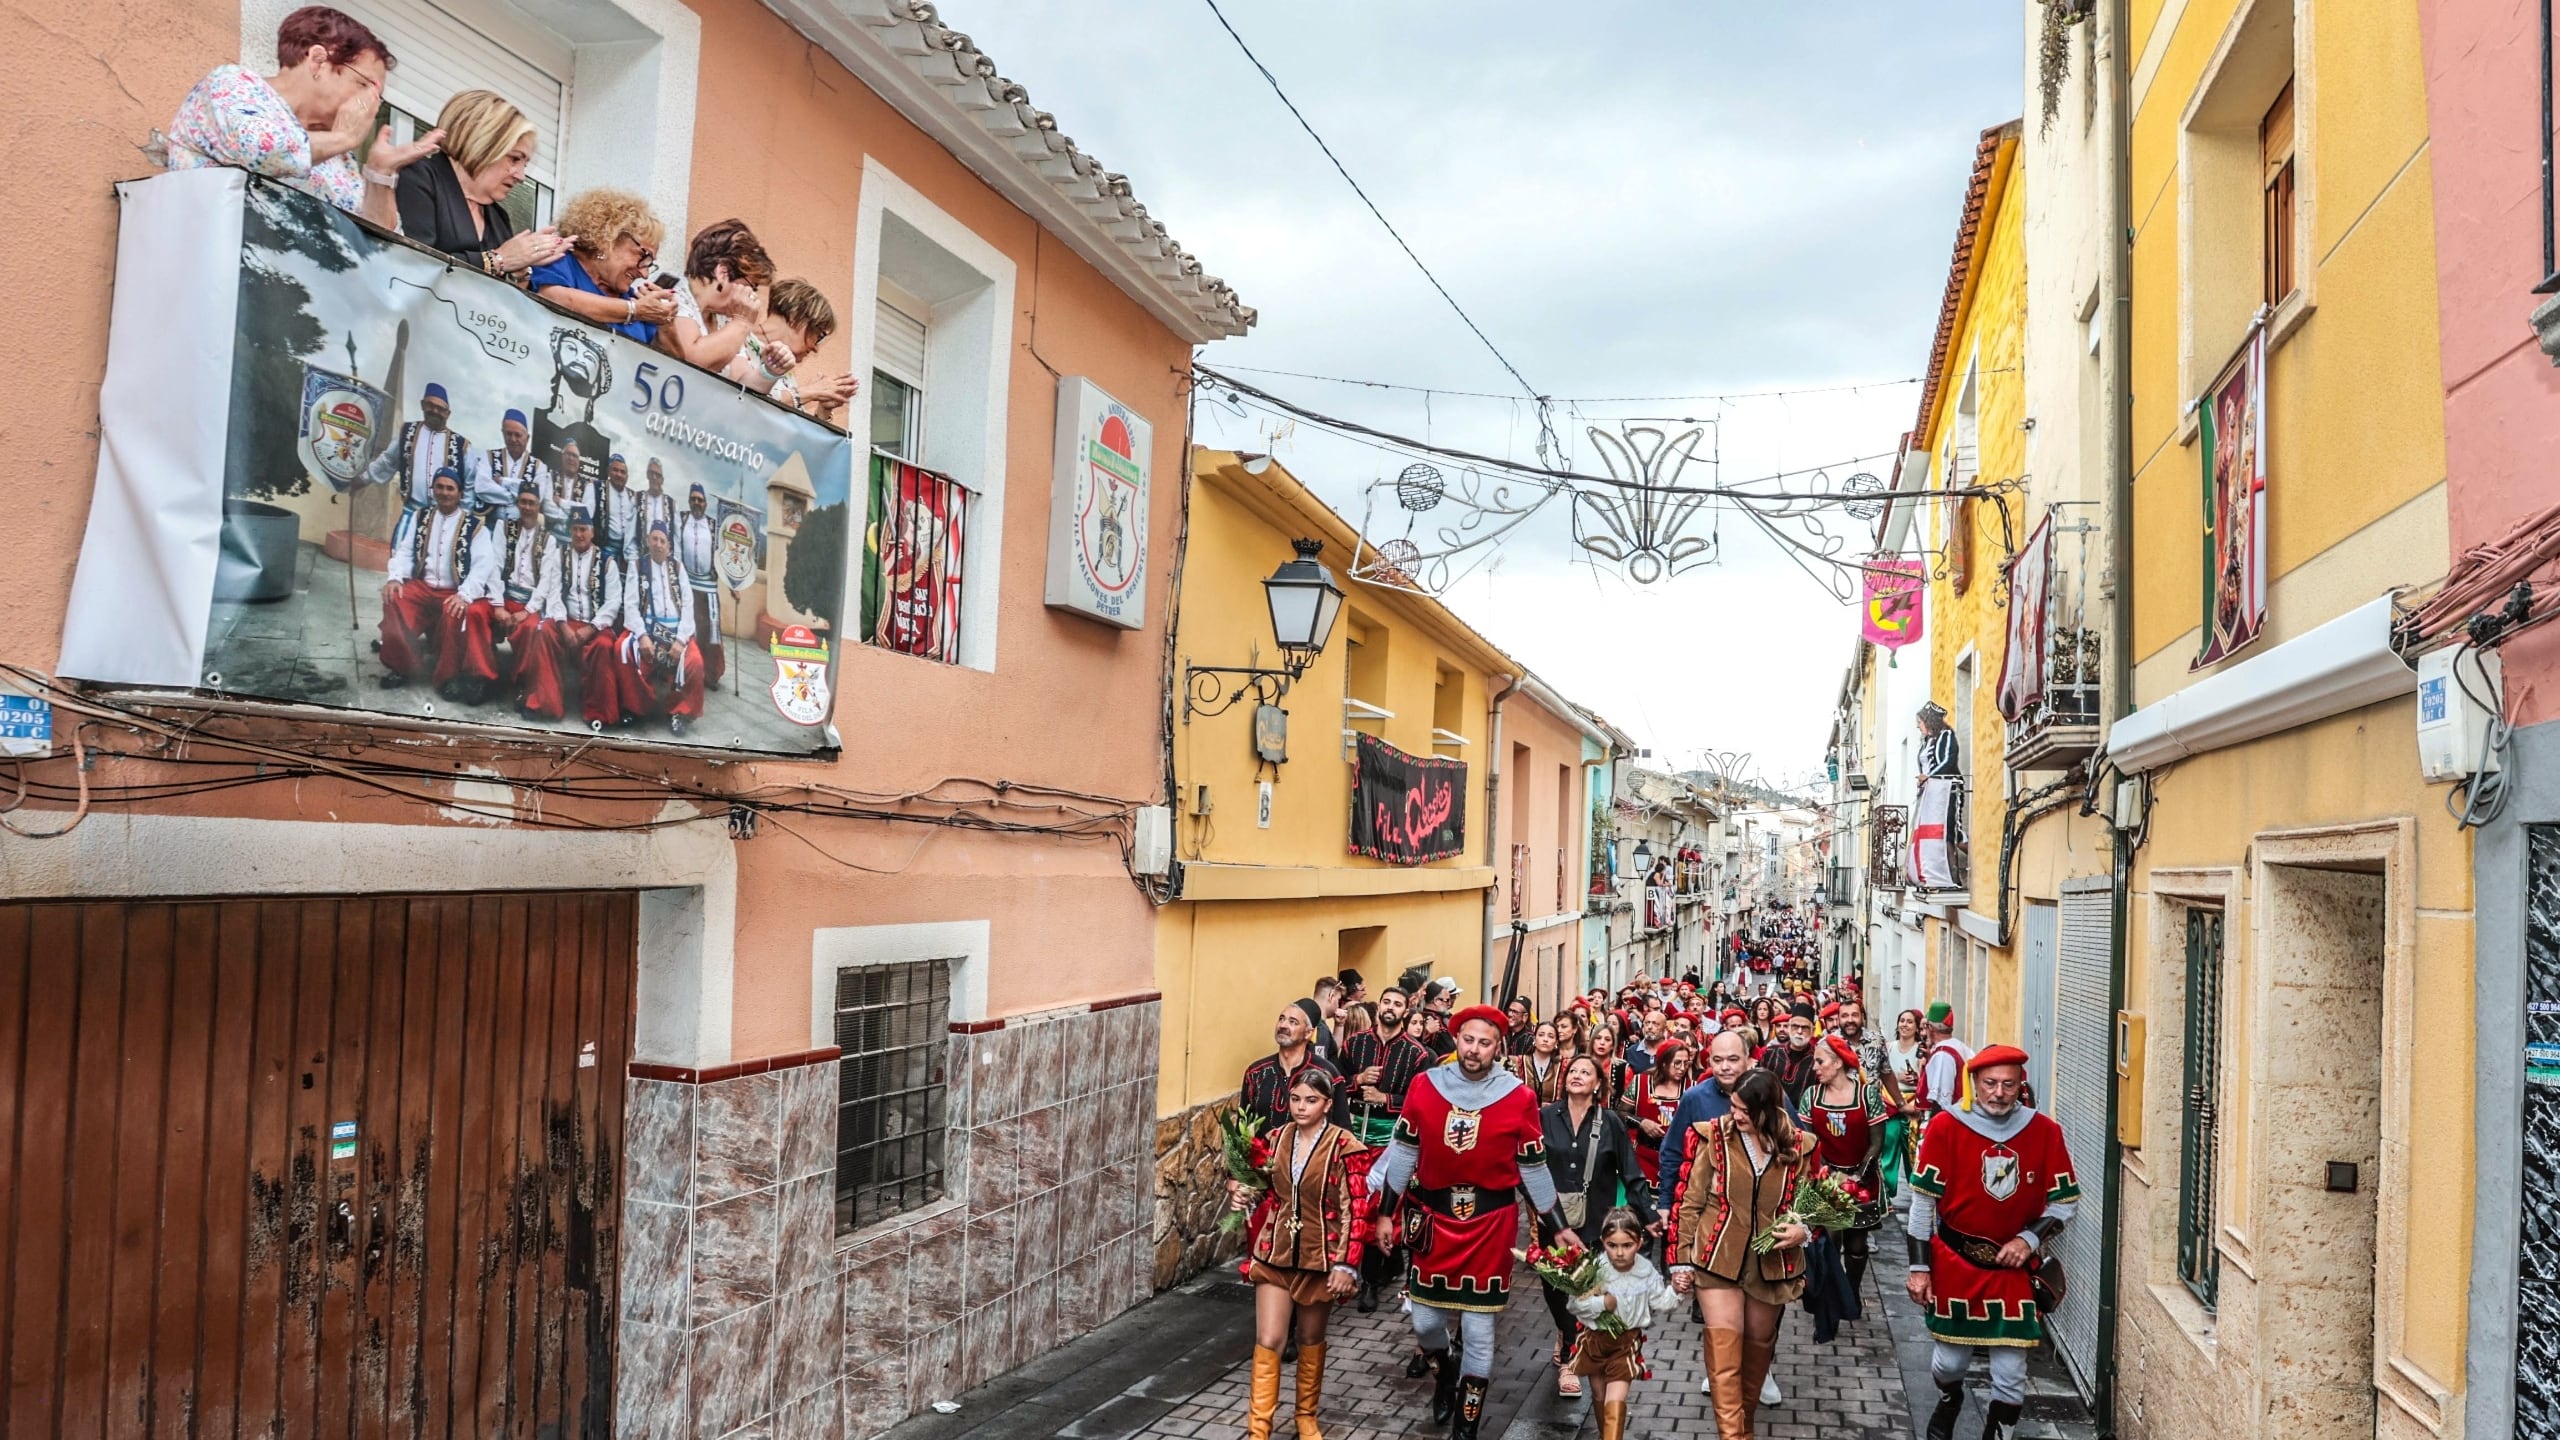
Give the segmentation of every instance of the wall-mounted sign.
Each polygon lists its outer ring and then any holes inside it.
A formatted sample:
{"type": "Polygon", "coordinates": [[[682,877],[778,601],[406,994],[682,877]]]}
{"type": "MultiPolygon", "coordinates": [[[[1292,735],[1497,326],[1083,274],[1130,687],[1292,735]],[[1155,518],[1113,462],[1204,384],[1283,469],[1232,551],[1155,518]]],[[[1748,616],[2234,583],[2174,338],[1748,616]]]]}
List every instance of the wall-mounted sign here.
{"type": "Polygon", "coordinates": [[[1083,377],[1062,376],[1059,380],[1049,556],[1044,599],[1047,604],[1125,628],[1144,627],[1152,425],[1083,377]]]}
{"type": "Polygon", "coordinates": [[[1253,743],[1257,758],[1264,763],[1281,764],[1287,760],[1288,713],[1275,705],[1258,705],[1254,713],[1253,728],[1253,743]]]}

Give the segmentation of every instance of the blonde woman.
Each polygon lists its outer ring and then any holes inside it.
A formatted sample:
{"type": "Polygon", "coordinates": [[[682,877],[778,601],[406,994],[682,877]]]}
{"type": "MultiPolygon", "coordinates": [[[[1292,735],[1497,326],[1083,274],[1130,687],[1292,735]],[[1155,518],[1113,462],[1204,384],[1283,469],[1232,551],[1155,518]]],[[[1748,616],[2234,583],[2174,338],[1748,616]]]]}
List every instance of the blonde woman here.
{"type": "Polygon", "coordinates": [[[627,191],[598,187],[573,196],[556,217],[559,231],[569,240],[568,251],[529,272],[528,283],[537,296],[573,314],[646,344],[654,342],[659,327],[672,321],[678,310],[673,292],[648,282],[666,228],[642,198],[627,191]]]}
{"type": "Polygon", "coordinates": [[[504,278],[519,278],[559,257],[570,247],[553,226],[519,232],[503,204],[524,178],[536,145],[535,126],[513,105],[490,90],[466,90],[448,99],[439,116],[438,128],[443,134],[442,151],[415,162],[401,172],[396,194],[402,233],[461,262],[504,278]]]}

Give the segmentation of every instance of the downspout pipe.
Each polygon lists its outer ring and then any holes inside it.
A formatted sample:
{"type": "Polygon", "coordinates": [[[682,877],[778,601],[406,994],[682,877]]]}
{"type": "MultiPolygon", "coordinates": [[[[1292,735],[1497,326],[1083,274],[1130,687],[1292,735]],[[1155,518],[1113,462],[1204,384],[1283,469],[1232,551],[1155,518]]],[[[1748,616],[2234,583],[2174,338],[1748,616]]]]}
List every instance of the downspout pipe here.
{"type": "MultiPolygon", "coordinates": [[[[2105,681],[2111,725],[2132,713],[2133,562],[2132,505],[2133,498],[2130,251],[2133,242],[2130,146],[2130,33],[2128,0],[2104,0],[2103,62],[2094,66],[2092,79],[2106,85],[2110,179],[2102,238],[2103,275],[2109,314],[2102,359],[2110,584],[2105,681]]],[[[2103,1238],[2098,1280],[2098,1327],[2094,1393],[2098,1433],[2105,1440],[2116,1436],[2116,1336],[2121,1310],[2118,1236],[2122,1230],[2121,1086],[2110,1083],[2107,1094],[2105,1165],[2102,1187],[2108,1232],[2103,1238]]],[[[2132,854],[2126,833],[2111,826],[2113,870],[2110,898],[2109,1016],[2110,1079],[2124,1057],[2117,1053],[2115,1015],[2124,1009],[2127,994],[2129,894],[2132,854]]]]}
{"type": "Polygon", "coordinates": [[[1498,820],[1503,768],[1507,762],[1507,751],[1503,744],[1503,704],[1527,683],[1527,676],[1498,673],[1488,678],[1503,687],[1490,700],[1488,753],[1486,757],[1485,850],[1487,865],[1497,875],[1497,883],[1482,892],[1480,977],[1476,1000],[1489,1002],[1493,987],[1495,898],[1503,873],[1497,855],[1498,820]]]}

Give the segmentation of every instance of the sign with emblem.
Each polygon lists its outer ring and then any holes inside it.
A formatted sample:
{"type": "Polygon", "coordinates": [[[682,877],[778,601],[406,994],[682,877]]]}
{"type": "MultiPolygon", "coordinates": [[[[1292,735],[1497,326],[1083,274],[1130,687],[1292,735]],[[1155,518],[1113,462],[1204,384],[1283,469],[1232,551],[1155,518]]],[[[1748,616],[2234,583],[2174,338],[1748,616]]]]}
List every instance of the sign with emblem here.
{"type": "Polygon", "coordinates": [[[1982,1174],[1985,1193],[1994,1201],[2006,1201],[2017,1193],[2021,1174],[2019,1157],[2004,1146],[1987,1151],[1982,1158],[1982,1174]]]}
{"type": "Polygon", "coordinates": [[[383,392],[361,381],[311,365],[304,372],[299,423],[299,453],[314,482],[344,490],[356,480],[377,451],[393,437],[381,434],[380,421],[388,406],[383,392]]]}
{"type": "Polygon", "coordinates": [[[742,592],[754,583],[759,566],[759,534],[753,511],[746,505],[724,497],[720,502],[716,528],[715,565],[722,583],[733,592],[742,592]]]}
{"type": "Polygon", "coordinates": [[[823,723],[829,713],[828,648],[825,642],[806,626],[792,625],[776,633],[769,647],[777,669],[771,691],[777,710],[796,725],[815,726],[823,723]]]}
{"type": "Polygon", "coordinates": [[[1044,597],[1046,604],[1132,630],[1144,626],[1152,425],[1082,376],[1064,376],[1059,379],[1049,559],[1044,597]]]}

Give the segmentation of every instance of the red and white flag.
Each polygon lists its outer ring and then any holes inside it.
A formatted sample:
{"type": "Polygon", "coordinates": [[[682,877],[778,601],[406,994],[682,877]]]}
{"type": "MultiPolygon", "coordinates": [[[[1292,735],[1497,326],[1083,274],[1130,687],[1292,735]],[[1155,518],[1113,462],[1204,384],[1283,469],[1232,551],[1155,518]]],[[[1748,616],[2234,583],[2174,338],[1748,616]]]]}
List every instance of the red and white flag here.
{"type": "Polygon", "coordinates": [[[1954,801],[1958,783],[1953,777],[1931,777],[1920,781],[1912,831],[1912,876],[1921,890],[1947,890],[1960,888],[1952,867],[1951,840],[1954,801]]]}

